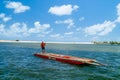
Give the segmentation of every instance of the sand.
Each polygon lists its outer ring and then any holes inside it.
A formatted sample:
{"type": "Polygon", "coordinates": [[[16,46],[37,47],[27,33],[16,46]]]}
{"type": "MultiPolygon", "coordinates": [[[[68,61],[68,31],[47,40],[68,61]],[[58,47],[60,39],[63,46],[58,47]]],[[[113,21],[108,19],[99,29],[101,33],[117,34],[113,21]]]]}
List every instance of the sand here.
{"type": "MultiPolygon", "coordinates": [[[[60,44],[93,44],[95,43],[89,42],[44,42],[47,43],[60,44]]],[[[0,40],[0,42],[13,42],[17,43],[15,42],[20,43],[41,43],[41,41],[24,41],[20,40],[22,41],[10,40],[0,40]]]]}

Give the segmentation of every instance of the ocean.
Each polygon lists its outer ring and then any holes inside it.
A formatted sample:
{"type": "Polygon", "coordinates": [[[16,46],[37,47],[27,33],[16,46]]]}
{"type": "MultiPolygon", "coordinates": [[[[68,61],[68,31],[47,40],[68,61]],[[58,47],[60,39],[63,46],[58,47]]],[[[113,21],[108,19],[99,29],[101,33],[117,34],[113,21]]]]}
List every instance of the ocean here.
{"type": "Polygon", "coordinates": [[[50,43],[46,44],[46,52],[51,53],[61,54],[74,56],[81,57],[90,58],[95,59],[101,63],[106,64],[106,66],[98,66],[90,65],[86,66],[74,65],[58,62],[53,60],[49,60],[40,58],[34,56],[34,53],[39,53],[41,52],[40,45],[39,43],[18,43],[20,42],[13,43],[9,43],[3,42],[5,43],[0,43],[0,80],[120,80],[120,45],[114,45],[90,44],[56,44],[50,43]]]}

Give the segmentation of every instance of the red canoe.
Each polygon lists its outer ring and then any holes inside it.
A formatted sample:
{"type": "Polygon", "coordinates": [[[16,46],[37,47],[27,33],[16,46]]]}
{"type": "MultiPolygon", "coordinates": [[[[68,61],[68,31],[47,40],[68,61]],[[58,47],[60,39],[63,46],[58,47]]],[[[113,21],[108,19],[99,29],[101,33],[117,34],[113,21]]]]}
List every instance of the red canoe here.
{"type": "Polygon", "coordinates": [[[79,65],[89,64],[92,65],[103,65],[99,63],[95,60],[87,58],[82,58],[71,56],[66,55],[62,55],[50,53],[43,53],[39,54],[41,53],[37,53],[33,55],[41,58],[42,58],[55,60],[61,62],[72,64],[79,65]]]}

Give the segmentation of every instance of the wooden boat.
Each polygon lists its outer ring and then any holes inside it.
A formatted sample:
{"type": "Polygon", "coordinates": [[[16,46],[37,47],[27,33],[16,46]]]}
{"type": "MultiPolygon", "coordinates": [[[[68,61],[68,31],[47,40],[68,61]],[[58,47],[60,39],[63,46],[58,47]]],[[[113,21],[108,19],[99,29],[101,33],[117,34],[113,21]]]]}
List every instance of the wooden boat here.
{"type": "Polygon", "coordinates": [[[93,65],[99,65],[97,66],[104,65],[102,64],[97,61],[93,59],[85,58],[74,57],[74,56],[63,55],[50,53],[43,53],[39,54],[41,53],[37,53],[33,55],[35,56],[46,59],[50,59],[55,60],[60,62],[72,64],[77,65],[86,65],[84,64],[93,65]]]}

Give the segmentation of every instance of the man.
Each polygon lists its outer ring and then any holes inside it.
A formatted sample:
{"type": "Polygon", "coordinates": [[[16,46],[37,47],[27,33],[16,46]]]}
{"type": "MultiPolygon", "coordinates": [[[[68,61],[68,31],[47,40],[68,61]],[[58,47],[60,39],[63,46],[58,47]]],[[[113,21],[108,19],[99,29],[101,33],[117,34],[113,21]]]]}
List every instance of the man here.
{"type": "Polygon", "coordinates": [[[45,45],[46,45],[42,40],[42,43],[40,45],[42,49],[42,53],[45,53],[45,45]]]}

